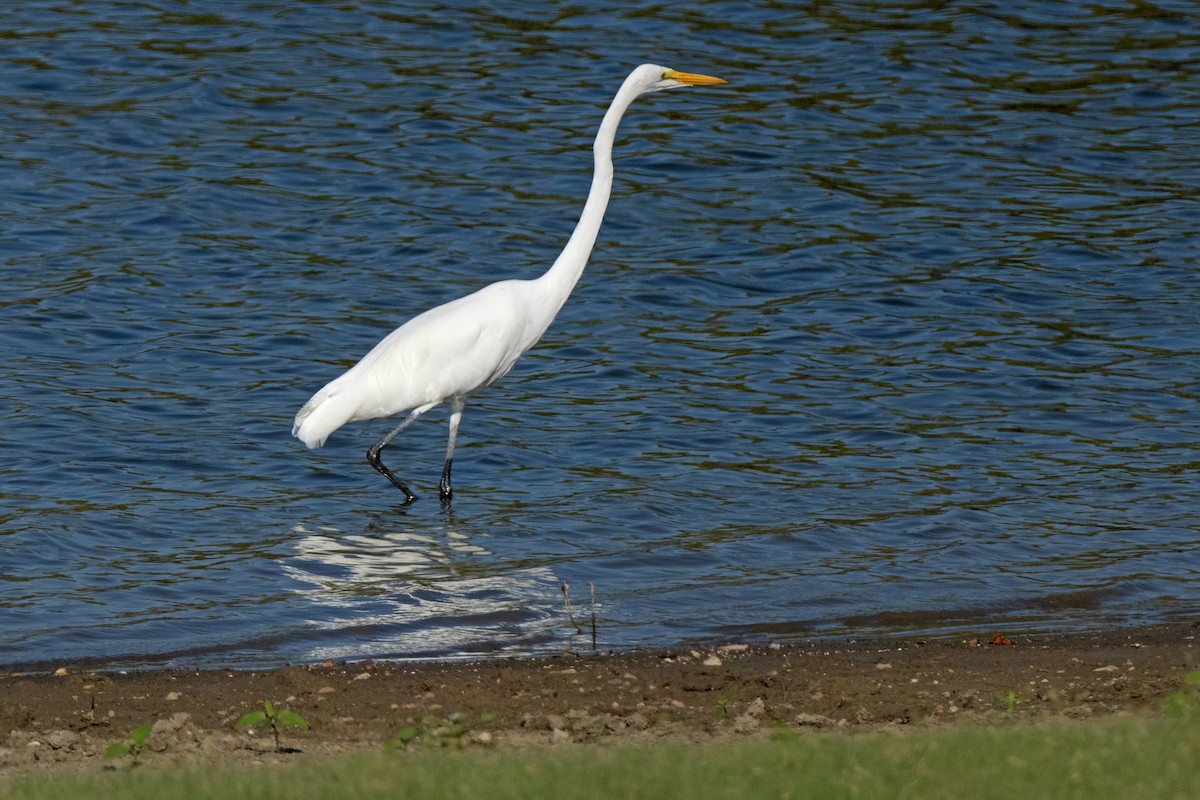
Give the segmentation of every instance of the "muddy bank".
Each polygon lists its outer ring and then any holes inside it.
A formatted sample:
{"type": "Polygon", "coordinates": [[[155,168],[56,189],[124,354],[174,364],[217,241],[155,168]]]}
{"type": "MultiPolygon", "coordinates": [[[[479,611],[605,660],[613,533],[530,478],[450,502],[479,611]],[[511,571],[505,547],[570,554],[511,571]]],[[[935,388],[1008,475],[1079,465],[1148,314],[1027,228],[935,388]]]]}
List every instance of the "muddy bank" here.
{"type": "Polygon", "coordinates": [[[694,741],[762,734],[780,726],[835,731],[938,725],[960,720],[995,721],[1053,716],[1088,718],[1117,713],[1158,713],[1164,698],[1184,688],[1186,672],[1200,668],[1197,624],[1038,637],[1004,636],[868,642],[820,642],[766,646],[726,645],[655,652],[437,664],[345,663],[291,667],[256,672],[163,670],[121,674],[67,671],[58,675],[6,675],[0,679],[0,768],[7,772],[133,763],[292,761],[330,753],[377,750],[401,733],[418,747],[457,746],[499,747],[631,742],[666,737],[694,741]],[[270,732],[236,729],[237,721],[266,700],[300,714],[311,729],[281,728],[282,753],[270,732]],[[147,723],[154,729],[136,756],[104,760],[105,749],[147,723]]]}

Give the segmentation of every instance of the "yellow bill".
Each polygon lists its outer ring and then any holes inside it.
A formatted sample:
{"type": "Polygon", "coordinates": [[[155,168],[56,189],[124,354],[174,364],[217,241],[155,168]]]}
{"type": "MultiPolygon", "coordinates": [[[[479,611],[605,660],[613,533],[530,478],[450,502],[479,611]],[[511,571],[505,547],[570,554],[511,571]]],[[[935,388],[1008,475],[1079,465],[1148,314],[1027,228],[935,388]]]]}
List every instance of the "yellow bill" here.
{"type": "Polygon", "coordinates": [[[664,77],[671,78],[689,86],[712,85],[718,85],[728,83],[724,79],[700,74],[681,72],[669,69],[664,72],[664,77]]]}

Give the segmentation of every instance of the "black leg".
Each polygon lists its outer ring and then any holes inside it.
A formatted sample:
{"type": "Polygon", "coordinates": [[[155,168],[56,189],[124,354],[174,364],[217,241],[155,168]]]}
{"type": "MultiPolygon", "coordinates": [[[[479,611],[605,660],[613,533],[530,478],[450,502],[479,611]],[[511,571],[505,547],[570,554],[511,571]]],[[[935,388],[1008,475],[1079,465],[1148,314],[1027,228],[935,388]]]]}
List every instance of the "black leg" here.
{"type": "Polygon", "coordinates": [[[452,497],[453,491],[451,480],[451,470],[458,429],[461,421],[465,401],[459,400],[451,400],[451,412],[449,420],[449,436],[443,472],[439,484],[439,494],[443,504],[448,504],[452,497]]]}
{"type": "Polygon", "coordinates": [[[381,452],[386,442],[381,441],[370,447],[366,452],[367,459],[373,468],[385,477],[405,495],[405,505],[414,501],[418,498],[393,472],[382,463],[381,452]]]}
{"type": "Polygon", "coordinates": [[[439,484],[439,494],[442,501],[449,501],[452,497],[453,491],[451,483],[451,469],[452,459],[447,459],[445,463],[441,478],[439,484]]]}
{"type": "Polygon", "coordinates": [[[401,431],[415,420],[432,406],[423,406],[410,412],[408,416],[382,439],[374,444],[367,450],[366,455],[368,461],[374,469],[385,477],[405,495],[405,505],[415,501],[417,497],[395,474],[382,463],[381,454],[384,447],[401,431]]]}

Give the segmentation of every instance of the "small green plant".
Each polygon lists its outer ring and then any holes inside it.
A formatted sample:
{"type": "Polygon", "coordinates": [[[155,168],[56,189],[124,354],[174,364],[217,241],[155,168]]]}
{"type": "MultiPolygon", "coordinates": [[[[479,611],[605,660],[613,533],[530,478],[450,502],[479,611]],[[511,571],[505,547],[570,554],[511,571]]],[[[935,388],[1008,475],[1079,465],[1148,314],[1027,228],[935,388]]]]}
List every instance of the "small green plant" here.
{"type": "Polygon", "coordinates": [[[421,730],[415,727],[410,726],[402,729],[385,744],[387,748],[401,750],[407,750],[410,745],[422,734],[421,730]]]}
{"type": "Polygon", "coordinates": [[[1185,688],[1170,695],[1162,700],[1162,709],[1167,715],[1182,716],[1187,715],[1200,710],[1200,671],[1190,671],[1185,676],[1185,688]]]}
{"type": "Polygon", "coordinates": [[[114,759],[129,756],[136,757],[144,748],[146,743],[152,732],[152,724],[146,724],[133,729],[125,741],[111,743],[104,753],[104,759],[114,759]]]}
{"type": "Polygon", "coordinates": [[[279,728],[284,725],[307,731],[311,727],[299,714],[286,708],[277,711],[270,700],[264,700],[262,709],[256,710],[248,713],[238,720],[236,727],[240,729],[251,728],[256,728],[260,729],[268,727],[273,731],[277,751],[282,752],[279,728]]]}
{"type": "Polygon", "coordinates": [[[419,741],[424,742],[429,746],[462,749],[471,743],[470,733],[491,722],[494,718],[494,714],[486,713],[473,722],[466,716],[456,712],[444,718],[433,715],[425,715],[421,720],[421,727],[409,726],[400,730],[385,744],[389,749],[406,750],[419,741]]]}
{"type": "Polygon", "coordinates": [[[1012,689],[1007,692],[1000,692],[996,693],[996,697],[1004,704],[1008,713],[1014,713],[1018,705],[1025,700],[1024,696],[1017,693],[1012,689]]]}
{"type": "Polygon", "coordinates": [[[731,712],[728,706],[729,702],[740,700],[740,693],[736,691],[731,691],[722,695],[715,703],[712,713],[714,717],[723,717],[728,716],[731,712]]]}

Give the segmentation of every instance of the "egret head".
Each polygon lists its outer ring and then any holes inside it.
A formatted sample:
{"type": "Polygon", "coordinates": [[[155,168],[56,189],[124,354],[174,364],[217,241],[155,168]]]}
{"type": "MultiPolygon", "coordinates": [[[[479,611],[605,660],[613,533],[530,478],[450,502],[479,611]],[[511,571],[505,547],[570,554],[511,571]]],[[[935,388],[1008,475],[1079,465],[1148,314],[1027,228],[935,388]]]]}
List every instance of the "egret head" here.
{"type": "Polygon", "coordinates": [[[727,83],[722,79],[700,74],[680,72],[673,69],[651,64],[646,64],[637,68],[631,76],[641,88],[640,93],[647,93],[685,86],[717,85],[727,83]]]}

